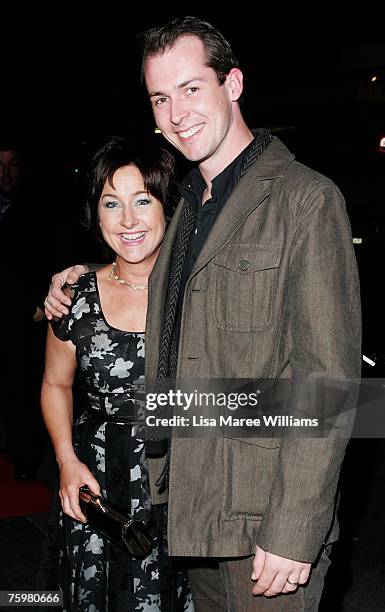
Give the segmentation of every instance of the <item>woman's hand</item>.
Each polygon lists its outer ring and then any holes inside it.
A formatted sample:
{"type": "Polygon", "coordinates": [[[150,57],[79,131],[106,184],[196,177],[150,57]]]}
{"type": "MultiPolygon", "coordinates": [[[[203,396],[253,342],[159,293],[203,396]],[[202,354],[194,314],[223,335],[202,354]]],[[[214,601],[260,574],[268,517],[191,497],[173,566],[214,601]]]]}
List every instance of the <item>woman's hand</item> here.
{"type": "Polygon", "coordinates": [[[84,523],[87,522],[86,516],[81,511],[79,503],[79,491],[80,487],[87,485],[91,492],[100,495],[100,487],[97,481],[90,471],[89,468],[76,457],[67,460],[60,465],[60,489],[59,493],[64,513],[74,519],[84,523]]]}

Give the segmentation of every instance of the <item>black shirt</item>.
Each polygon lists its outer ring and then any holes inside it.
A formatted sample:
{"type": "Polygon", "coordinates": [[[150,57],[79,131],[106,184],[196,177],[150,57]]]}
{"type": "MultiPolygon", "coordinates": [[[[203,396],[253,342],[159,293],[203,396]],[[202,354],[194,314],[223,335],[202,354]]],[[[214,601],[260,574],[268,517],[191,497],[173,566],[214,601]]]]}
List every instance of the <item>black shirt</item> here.
{"type": "Polygon", "coordinates": [[[231,195],[239,180],[244,162],[250,151],[255,145],[254,139],[224,170],[213,179],[210,199],[202,205],[203,195],[206,188],[206,183],[198,167],[190,171],[179,187],[182,197],[195,205],[198,211],[195,225],[186,255],[182,276],[174,335],[178,349],[181,324],[181,317],[186,284],[200,252],[222,208],[231,195]]]}

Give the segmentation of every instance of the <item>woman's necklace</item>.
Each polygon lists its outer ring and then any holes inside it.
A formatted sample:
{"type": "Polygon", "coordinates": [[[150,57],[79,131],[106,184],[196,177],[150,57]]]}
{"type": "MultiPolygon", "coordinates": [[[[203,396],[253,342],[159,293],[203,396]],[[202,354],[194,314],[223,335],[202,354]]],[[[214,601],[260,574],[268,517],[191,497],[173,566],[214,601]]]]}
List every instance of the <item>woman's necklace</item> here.
{"type": "Polygon", "coordinates": [[[114,279],[121,284],[123,284],[133,289],[138,292],[145,290],[148,288],[148,284],[132,284],[128,283],[116,273],[116,262],[113,262],[111,271],[108,277],[108,280],[112,280],[112,278],[114,279]]]}

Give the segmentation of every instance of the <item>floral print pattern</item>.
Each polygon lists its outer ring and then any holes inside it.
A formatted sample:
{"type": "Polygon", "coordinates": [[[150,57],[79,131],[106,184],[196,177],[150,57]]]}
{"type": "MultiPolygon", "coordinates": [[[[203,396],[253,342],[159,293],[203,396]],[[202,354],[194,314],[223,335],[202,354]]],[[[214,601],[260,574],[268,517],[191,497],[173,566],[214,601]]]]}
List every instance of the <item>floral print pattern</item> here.
{"type": "Polygon", "coordinates": [[[53,325],[54,333],[63,340],[70,340],[75,344],[78,366],[78,399],[80,415],[73,428],[73,443],[77,455],[90,469],[98,481],[103,495],[129,515],[153,525],[156,533],[152,550],[146,559],[137,559],[120,550],[86,525],[76,522],[62,512],[59,497],[55,497],[49,518],[48,533],[42,556],[37,587],[42,590],[60,587],[64,591],[64,611],[89,612],[157,612],[164,611],[193,612],[193,605],[186,575],[175,566],[168,556],[166,534],[167,506],[152,506],[148,485],[148,473],[143,436],[143,405],[135,399],[135,388],[144,386],[145,334],[121,331],[109,326],[102,313],[95,272],[81,276],[77,285],[73,285],[74,295],[70,314],[53,325]]]}

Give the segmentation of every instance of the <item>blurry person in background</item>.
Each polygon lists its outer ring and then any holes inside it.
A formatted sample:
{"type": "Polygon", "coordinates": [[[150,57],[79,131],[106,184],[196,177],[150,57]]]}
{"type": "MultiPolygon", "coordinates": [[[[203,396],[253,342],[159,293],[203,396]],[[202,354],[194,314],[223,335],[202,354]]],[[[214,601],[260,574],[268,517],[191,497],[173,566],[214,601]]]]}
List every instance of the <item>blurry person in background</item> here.
{"type": "Polygon", "coordinates": [[[20,185],[20,181],[22,174],[23,166],[19,150],[12,145],[2,144],[0,150],[0,215],[2,216],[10,205],[15,196],[20,185]]]}
{"type": "Polygon", "coordinates": [[[45,434],[39,407],[39,396],[44,360],[45,316],[39,304],[47,279],[44,273],[47,267],[45,249],[49,250],[48,235],[43,231],[44,210],[41,185],[38,192],[32,185],[25,152],[20,143],[10,139],[0,140],[0,272],[3,280],[0,303],[0,326],[1,340],[0,363],[1,404],[0,408],[1,440],[15,466],[15,478],[19,481],[34,480],[43,455],[45,434]]]}

